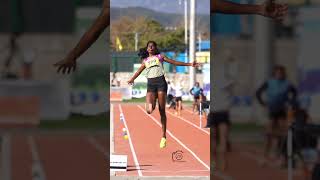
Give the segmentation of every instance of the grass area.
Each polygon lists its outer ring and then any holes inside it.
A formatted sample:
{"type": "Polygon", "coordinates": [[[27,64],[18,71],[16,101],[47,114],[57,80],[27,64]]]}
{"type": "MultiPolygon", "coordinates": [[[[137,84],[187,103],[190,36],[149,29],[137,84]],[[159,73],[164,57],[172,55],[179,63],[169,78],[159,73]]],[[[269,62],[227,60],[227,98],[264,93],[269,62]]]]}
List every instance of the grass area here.
{"type": "Polygon", "coordinates": [[[146,101],[146,99],[144,98],[133,98],[129,100],[123,100],[123,102],[128,103],[145,103],[146,101]]]}
{"type": "Polygon", "coordinates": [[[91,116],[86,116],[74,114],[69,117],[69,119],[65,120],[44,120],[40,121],[40,123],[39,128],[44,129],[91,129],[89,130],[98,129],[104,129],[108,130],[109,128],[109,113],[104,113],[99,115],[91,116]]]}

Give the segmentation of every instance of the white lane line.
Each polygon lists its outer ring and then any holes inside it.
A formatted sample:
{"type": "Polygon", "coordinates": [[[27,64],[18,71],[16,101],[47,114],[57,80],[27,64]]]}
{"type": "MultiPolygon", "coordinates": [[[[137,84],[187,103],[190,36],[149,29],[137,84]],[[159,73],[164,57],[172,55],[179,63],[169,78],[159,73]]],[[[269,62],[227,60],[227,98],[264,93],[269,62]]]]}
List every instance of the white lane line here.
{"type": "MultiPolygon", "coordinates": [[[[205,163],[191,150],[177,138],[167,129],[167,133],[175,140],[183,147],[193,155],[196,160],[197,160],[204,166],[209,170],[210,170],[210,166],[205,163]]],[[[139,108],[157,124],[161,127],[161,124],[152,116],[146,113],[144,109],[139,105],[137,105],[138,107],[139,108]]]]}
{"type": "Polygon", "coordinates": [[[46,178],[46,177],[41,161],[39,157],[39,152],[38,152],[36,144],[34,139],[33,136],[28,136],[28,141],[27,141],[29,145],[31,151],[32,159],[32,179],[35,180],[45,180],[46,178]]]}
{"type": "Polygon", "coordinates": [[[128,126],[127,125],[125,117],[123,113],[121,105],[119,103],[120,117],[122,113],[124,125],[126,129],[128,137],[130,147],[133,157],[136,168],[138,171],[139,176],[143,176],[141,170],[140,171],[140,166],[135,152],[131,138],[131,137],[128,126]]]}
{"type": "MultiPolygon", "coordinates": [[[[224,180],[234,180],[234,178],[232,178],[232,177],[222,173],[223,172],[216,171],[213,173],[213,177],[214,176],[218,177],[224,180]]],[[[161,124],[152,116],[146,113],[142,107],[141,106],[137,106],[147,115],[161,127],[161,124]]],[[[172,137],[179,143],[188,150],[186,147],[187,146],[182,145],[181,141],[180,141],[172,135],[172,134],[168,129],[167,132],[172,137]]],[[[198,125],[193,124],[196,128],[200,129],[202,129],[197,126],[198,125]]],[[[202,163],[206,165],[205,167],[209,170],[210,170],[205,163],[202,163]]],[[[194,156],[195,155],[190,149],[189,153],[190,151],[192,152],[194,156]]],[[[187,119],[186,121],[188,122],[187,119]]]]}
{"type": "Polygon", "coordinates": [[[113,115],[114,111],[114,106],[115,105],[111,104],[110,111],[110,123],[109,121],[110,125],[110,154],[113,154],[114,152],[114,113],[113,115]]]}
{"type": "Polygon", "coordinates": [[[182,117],[176,116],[170,112],[167,111],[167,113],[171,114],[170,115],[180,119],[185,122],[199,130],[207,134],[208,135],[209,135],[211,134],[207,131],[206,131],[195,124],[187,120],[182,117]]]}
{"type": "Polygon", "coordinates": [[[92,145],[93,145],[96,150],[101,153],[106,157],[108,156],[108,154],[104,147],[94,138],[95,137],[90,136],[88,137],[87,138],[88,142],[92,145]]]}

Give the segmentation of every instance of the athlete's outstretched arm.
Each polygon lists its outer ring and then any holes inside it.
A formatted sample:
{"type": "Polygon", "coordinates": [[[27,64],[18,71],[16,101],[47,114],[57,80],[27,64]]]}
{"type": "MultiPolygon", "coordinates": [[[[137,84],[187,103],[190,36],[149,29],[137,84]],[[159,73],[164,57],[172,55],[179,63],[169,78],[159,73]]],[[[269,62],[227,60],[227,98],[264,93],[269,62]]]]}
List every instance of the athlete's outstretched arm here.
{"type": "Polygon", "coordinates": [[[133,84],[135,79],[140,75],[145,68],[145,64],[143,62],[140,67],[130,80],[129,79],[128,84],[133,84]]]}
{"type": "Polygon", "coordinates": [[[278,20],[282,20],[285,15],[287,14],[288,6],[287,4],[283,4],[275,3],[275,0],[266,0],[265,3],[261,4],[257,4],[253,5],[249,4],[244,4],[234,3],[229,1],[223,0],[211,0],[211,13],[215,13],[234,14],[254,14],[272,18],[278,20]]]}
{"type": "Polygon", "coordinates": [[[199,63],[194,62],[192,63],[187,63],[173,60],[163,55],[162,56],[165,62],[167,62],[171,64],[173,64],[179,66],[191,66],[195,67],[199,66],[199,63]]]}
{"type": "Polygon", "coordinates": [[[76,60],[95,42],[110,23],[110,9],[109,0],[104,0],[103,5],[102,11],[91,26],[84,34],[76,45],[67,55],[64,59],[54,64],[54,66],[58,67],[58,72],[62,70],[63,73],[67,72],[68,74],[72,70],[74,71],[76,67],[76,60]]]}
{"type": "Polygon", "coordinates": [[[211,13],[217,13],[236,14],[258,14],[261,10],[262,9],[260,5],[256,5],[242,4],[232,2],[223,0],[212,0],[211,3],[211,13]]]}

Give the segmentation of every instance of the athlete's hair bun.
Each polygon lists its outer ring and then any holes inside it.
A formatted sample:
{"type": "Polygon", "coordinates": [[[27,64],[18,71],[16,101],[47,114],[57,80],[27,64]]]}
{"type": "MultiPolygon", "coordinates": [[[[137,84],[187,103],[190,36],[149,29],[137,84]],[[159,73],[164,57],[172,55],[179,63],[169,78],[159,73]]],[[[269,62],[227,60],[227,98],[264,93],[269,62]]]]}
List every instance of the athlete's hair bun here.
{"type": "Polygon", "coordinates": [[[148,54],[146,46],[145,48],[140,48],[138,55],[141,59],[144,59],[148,57],[148,54]]]}

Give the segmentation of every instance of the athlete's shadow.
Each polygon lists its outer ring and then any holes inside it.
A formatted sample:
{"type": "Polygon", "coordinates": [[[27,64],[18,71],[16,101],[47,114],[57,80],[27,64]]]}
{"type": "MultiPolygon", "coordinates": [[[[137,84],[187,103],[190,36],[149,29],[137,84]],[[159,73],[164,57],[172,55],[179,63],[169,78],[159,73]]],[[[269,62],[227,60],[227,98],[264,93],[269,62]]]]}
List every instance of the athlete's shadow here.
{"type": "Polygon", "coordinates": [[[184,163],[188,161],[180,160],[175,160],[172,162],[177,163],[184,163]]]}
{"type": "MultiPolygon", "coordinates": [[[[147,170],[143,168],[138,169],[134,167],[137,167],[134,165],[128,165],[127,167],[127,171],[132,171],[143,170],[147,170]]],[[[148,167],[153,165],[138,165],[141,167],[148,167]]]]}

